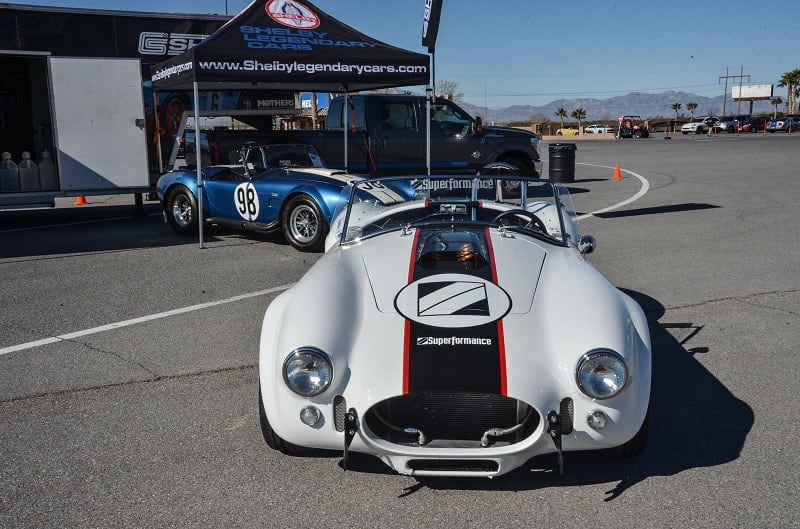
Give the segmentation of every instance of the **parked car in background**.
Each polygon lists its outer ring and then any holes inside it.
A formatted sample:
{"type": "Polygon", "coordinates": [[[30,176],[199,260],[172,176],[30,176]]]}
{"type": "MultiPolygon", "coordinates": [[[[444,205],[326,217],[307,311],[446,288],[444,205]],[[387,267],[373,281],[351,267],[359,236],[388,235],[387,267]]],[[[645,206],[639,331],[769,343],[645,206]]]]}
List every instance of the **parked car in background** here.
{"type": "Polygon", "coordinates": [[[738,122],[738,132],[763,132],[765,129],[765,127],[768,123],[767,119],[763,117],[754,116],[738,122]]]}
{"type": "Polygon", "coordinates": [[[779,132],[792,132],[800,129],[800,118],[796,115],[788,115],[770,122],[768,126],[768,130],[770,133],[779,132]]]}
{"type": "Polygon", "coordinates": [[[601,124],[593,124],[584,128],[584,132],[589,133],[613,133],[614,129],[609,126],[601,124]]]}
{"type": "Polygon", "coordinates": [[[713,128],[715,132],[722,132],[735,133],[737,129],[737,122],[746,120],[751,117],[748,115],[737,115],[733,116],[728,116],[720,118],[718,122],[714,124],[713,128]]]}
{"type": "MultiPolygon", "coordinates": [[[[249,146],[241,150],[241,161],[237,164],[207,166],[203,171],[202,203],[204,223],[261,233],[282,232],[287,241],[299,251],[313,252],[322,250],[331,217],[340,200],[341,191],[349,182],[361,179],[340,170],[327,169],[313,145],[288,145],[249,146]]],[[[195,170],[184,168],[161,175],[157,183],[157,189],[167,221],[178,234],[193,235],[198,230],[199,208],[197,177],[195,170]]]]}
{"type": "Polygon", "coordinates": [[[698,118],[693,121],[686,123],[682,125],[680,130],[683,135],[694,134],[703,134],[707,133],[710,129],[708,125],[704,121],[702,118],[698,118]]]}
{"type": "Polygon", "coordinates": [[[579,135],[579,132],[577,128],[569,127],[564,127],[566,128],[561,128],[557,129],[556,135],[559,136],[575,136],[579,135]]]}

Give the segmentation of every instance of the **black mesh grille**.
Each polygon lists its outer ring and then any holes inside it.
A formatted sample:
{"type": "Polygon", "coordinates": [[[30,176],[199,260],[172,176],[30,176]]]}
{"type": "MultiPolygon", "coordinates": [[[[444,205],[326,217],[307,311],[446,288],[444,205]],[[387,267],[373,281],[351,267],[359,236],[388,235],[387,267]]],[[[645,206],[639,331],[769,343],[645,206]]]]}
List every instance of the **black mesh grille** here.
{"type": "MultiPolygon", "coordinates": [[[[479,442],[485,431],[494,428],[509,428],[521,422],[530,409],[525,403],[514,399],[492,394],[456,392],[452,393],[432,392],[420,392],[388,399],[373,406],[365,415],[366,424],[375,434],[391,442],[413,445],[418,440],[418,435],[402,432],[406,428],[414,428],[423,432],[428,442],[442,440],[479,442]]],[[[538,413],[530,413],[525,425],[514,433],[497,439],[506,442],[516,442],[530,435],[539,423],[538,413]]]]}
{"type": "Polygon", "coordinates": [[[499,467],[497,462],[490,460],[409,460],[408,467],[413,470],[420,471],[469,472],[496,472],[499,467]]]}

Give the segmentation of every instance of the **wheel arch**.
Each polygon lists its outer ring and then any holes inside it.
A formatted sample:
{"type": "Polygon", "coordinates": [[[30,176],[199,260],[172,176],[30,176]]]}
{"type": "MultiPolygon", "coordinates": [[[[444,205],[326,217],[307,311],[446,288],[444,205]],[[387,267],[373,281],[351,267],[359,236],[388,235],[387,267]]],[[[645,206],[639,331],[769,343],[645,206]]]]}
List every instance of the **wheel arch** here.
{"type": "Polygon", "coordinates": [[[496,161],[499,162],[508,163],[512,165],[517,166],[516,162],[520,161],[524,163],[525,167],[516,167],[522,171],[535,171],[536,169],[535,165],[529,154],[521,150],[507,150],[502,152],[497,156],[496,161]]]}

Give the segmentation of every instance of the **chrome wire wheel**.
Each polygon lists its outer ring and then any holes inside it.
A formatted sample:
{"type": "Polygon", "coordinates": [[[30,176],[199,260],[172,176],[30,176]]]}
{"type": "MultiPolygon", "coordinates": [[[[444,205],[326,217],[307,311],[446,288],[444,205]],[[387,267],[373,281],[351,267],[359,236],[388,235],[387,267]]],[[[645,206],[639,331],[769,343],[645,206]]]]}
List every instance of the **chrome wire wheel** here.
{"type": "Polygon", "coordinates": [[[188,196],[184,193],[180,193],[172,200],[172,216],[177,226],[182,229],[188,229],[193,225],[194,215],[193,206],[188,196]]]}
{"type": "Polygon", "coordinates": [[[293,209],[290,214],[289,221],[289,226],[292,238],[302,244],[310,244],[315,238],[319,229],[319,219],[314,209],[306,204],[301,204],[293,209]]]}

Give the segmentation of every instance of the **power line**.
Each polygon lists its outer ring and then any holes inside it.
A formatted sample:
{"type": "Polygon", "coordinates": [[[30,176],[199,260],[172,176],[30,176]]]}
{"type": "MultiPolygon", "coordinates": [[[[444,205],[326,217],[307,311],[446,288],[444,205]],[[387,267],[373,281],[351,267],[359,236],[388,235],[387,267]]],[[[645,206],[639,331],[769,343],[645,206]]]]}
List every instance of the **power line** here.
{"type": "MultiPolygon", "coordinates": [[[[728,87],[728,78],[739,78],[740,82],[740,95],[741,97],[742,78],[747,77],[750,83],[750,74],[743,74],[743,65],[740,71],[740,75],[729,75],[728,71],[728,67],[726,67],[726,75],[719,77],[720,82],[724,77],[725,83],[722,117],[726,116],[726,107],[728,87]]],[[[741,113],[741,100],[739,100],[739,107],[738,112],[741,113]]]]}

